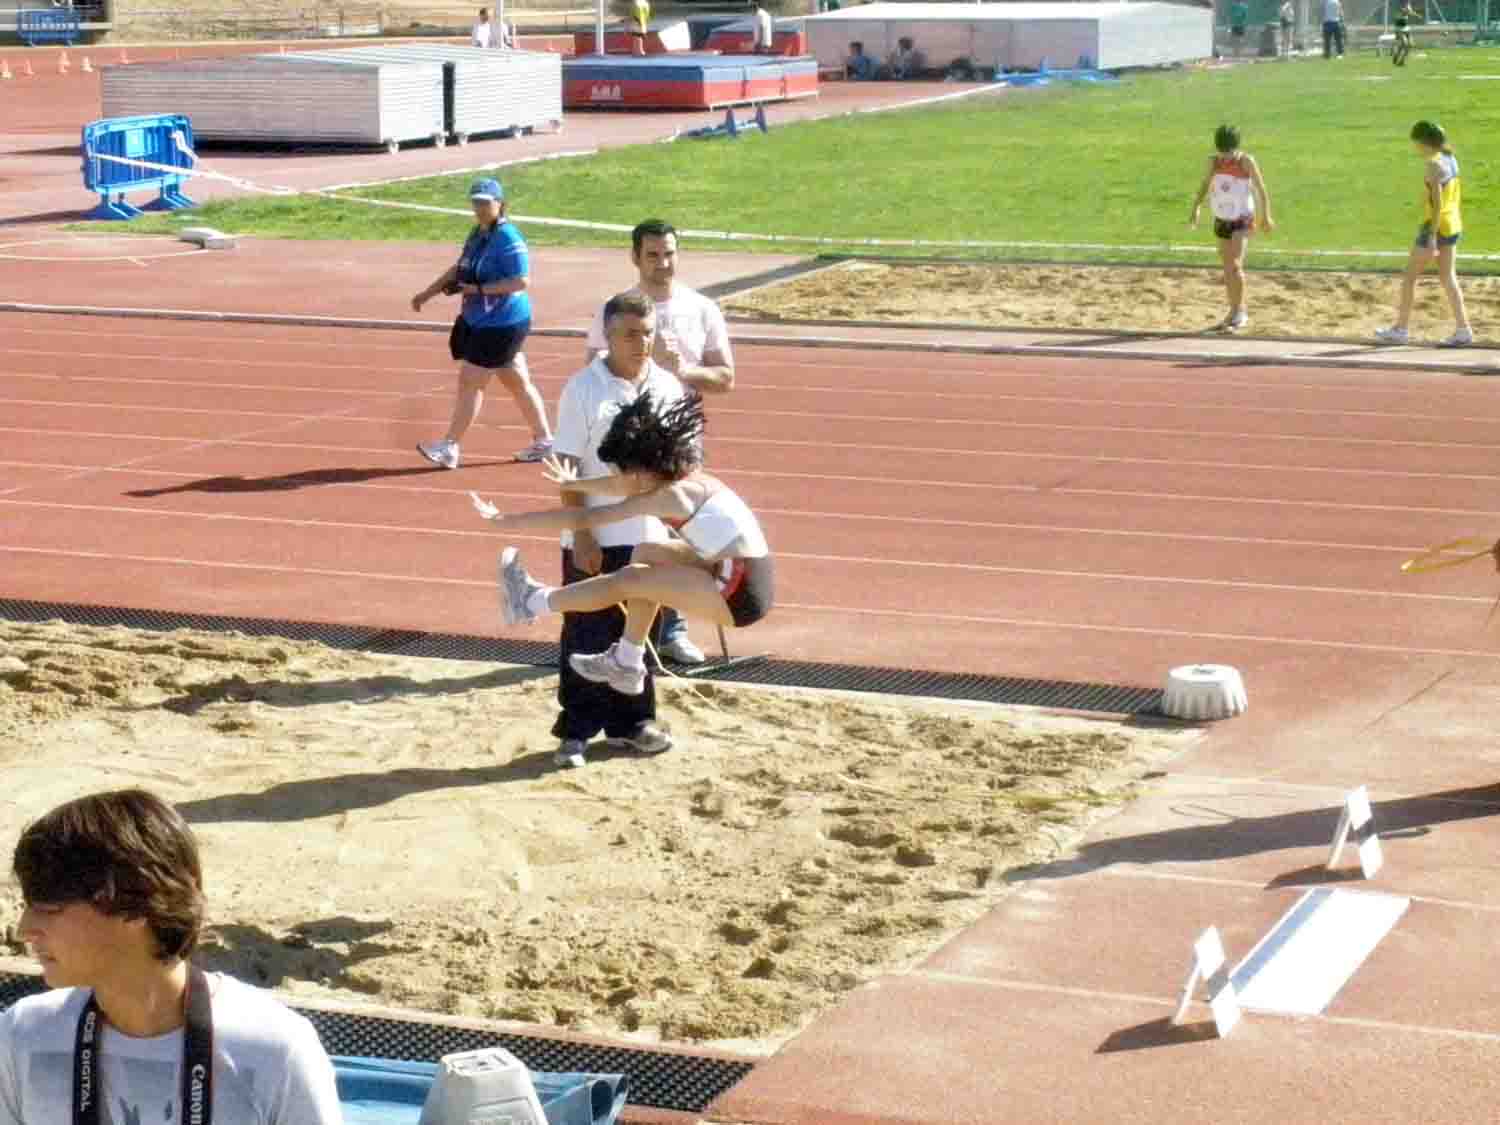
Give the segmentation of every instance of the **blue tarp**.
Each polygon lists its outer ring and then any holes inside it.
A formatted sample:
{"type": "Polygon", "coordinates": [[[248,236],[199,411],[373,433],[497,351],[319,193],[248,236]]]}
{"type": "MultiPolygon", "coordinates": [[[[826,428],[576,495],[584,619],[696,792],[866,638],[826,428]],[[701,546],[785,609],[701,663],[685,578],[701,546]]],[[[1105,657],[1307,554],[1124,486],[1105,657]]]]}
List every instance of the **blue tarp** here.
{"type": "MultiPolygon", "coordinates": [[[[333,1060],[346,1125],[417,1125],[423,1104],[439,1070],[439,1064],[364,1057],[335,1056],[333,1060]]],[[[530,1075],[549,1125],[614,1125],[623,1110],[628,1092],[628,1080],[624,1075],[564,1074],[533,1071],[530,1075]]]]}

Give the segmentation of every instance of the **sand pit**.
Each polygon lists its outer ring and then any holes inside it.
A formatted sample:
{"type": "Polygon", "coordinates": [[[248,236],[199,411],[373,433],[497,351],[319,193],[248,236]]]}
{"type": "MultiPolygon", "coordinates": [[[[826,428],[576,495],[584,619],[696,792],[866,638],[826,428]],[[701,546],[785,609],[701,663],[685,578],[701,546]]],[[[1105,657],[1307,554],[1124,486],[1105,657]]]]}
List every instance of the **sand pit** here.
{"type": "Polygon", "coordinates": [[[1005,894],[1007,869],[1061,853],[1080,827],[1130,797],[1142,776],[1195,736],[1191,731],[1152,731],[996,708],[717,687],[666,687],[664,712],[682,746],[653,760],[604,752],[582,772],[550,769],[554,679],[543,670],[352,654],[316,645],[225,635],[0,623],[0,784],[11,796],[0,813],[0,911],[8,953],[16,954],[17,889],[9,878],[9,851],[22,824],[64,799],[105,788],[144,784],[179,805],[204,845],[212,923],[202,962],[289,992],[642,1037],[768,1048],[853,987],[930,951],[1005,894]]]}
{"type": "MultiPolygon", "coordinates": [[[[1208,329],[1226,312],[1222,276],[1215,270],[1163,267],[965,264],[901,264],[846,262],[724,301],[726,312],[770,320],[840,319],[1062,329],[1119,330],[1192,333],[1208,329]]],[[[1323,272],[1251,271],[1248,335],[1369,339],[1373,331],[1390,323],[1399,280],[1393,275],[1323,272]]],[[[1412,326],[1413,339],[1434,340],[1447,336],[1454,328],[1437,278],[1429,274],[1419,286],[1412,326]]],[[[1461,277],[1470,317],[1480,341],[1494,340],[1493,325],[1500,323],[1500,277],[1461,277]]]]}

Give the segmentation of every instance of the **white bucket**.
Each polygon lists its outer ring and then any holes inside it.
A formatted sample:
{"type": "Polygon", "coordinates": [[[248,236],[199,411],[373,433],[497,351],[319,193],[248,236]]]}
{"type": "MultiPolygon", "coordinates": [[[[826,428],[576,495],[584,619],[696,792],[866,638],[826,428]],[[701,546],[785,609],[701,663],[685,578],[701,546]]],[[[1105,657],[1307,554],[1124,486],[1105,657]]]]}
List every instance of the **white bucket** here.
{"type": "Polygon", "coordinates": [[[420,1125],[488,1125],[499,1121],[509,1125],[548,1125],[527,1068],[510,1053],[500,1048],[485,1048],[442,1056],[440,1070],[426,1098],[420,1118],[420,1125]]]}

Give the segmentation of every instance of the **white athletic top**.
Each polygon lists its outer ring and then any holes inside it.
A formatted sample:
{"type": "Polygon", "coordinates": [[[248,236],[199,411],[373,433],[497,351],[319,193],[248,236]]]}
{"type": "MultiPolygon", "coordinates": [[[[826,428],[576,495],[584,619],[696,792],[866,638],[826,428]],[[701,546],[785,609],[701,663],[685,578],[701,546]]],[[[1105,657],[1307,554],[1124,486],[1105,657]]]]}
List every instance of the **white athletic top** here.
{"type": "Polygon", "coordinates": [[[772,18],[769,12],[763,8],[758,6],[754,15],[754,32],[753,43],[757,50],[772,47],[774,39],[774,34],[772,18]]]}
{"type": "Polygon", "coordinates": [[[770,552],[757,517],[738,495],[726,487],[713,492],[689,518],[676,527],[678,533],[704,561],[713,561],[738,540],[744,539],[745,548],[735,556],[745,558],[763,558],[770,552]]]}
{"type": "MultiPolygon", "coordinates": [[[[642,391],[649,391],[658,406],[684,397],[687,391],[675,375],[651,361],[639,386],[614,377],[602,355],[567,380],[558,406],[558,423],[554,439],[554,452],[579,459],[579,477],[588,478],[616,474],[616,467],[599,459],[597,451],[621,406],[634,402],[642,391]]],[[[602,547],[634,546],[643,542],[661,542],[667,539],[665,526],[655,517],[636,517],[594,529],[594,535],[602,547]]],[[[618,498],[584,494],[585,506],[596,507],[618,502],[618,498]]],[[[563,532],[563,546],[572,545],[571,532],[563,532]]]]}
{"type": "MultiPolygon", "coordinates": [[[[689,365],[700,366],[707,351],[719,351],[727,364],[733,362],[726,321],[716,302],[689,287],[674,283],[668,300],[655,302],[659,333],[670,332],[675,339],[678,350],[689,365]]],[[[590,350],[607,351],[602,306],[597,313],[588,333],[587,346],[590,350]]]]}
{"type": "Polygon", "coordinates": [[[1248,164],[1243,157],[1225,156],[1215,156],[1210,193],[1210,206],[1215,218],[1232,221],[1253,217],[1255,213],[1254,198],[1248,164]]]}
{"type": "MultiPolygon", "coordinates": [[[[220,974],[209,973],[214,1059],[212,1117],[225,1125],[338,1125],[343,1119],[333,1067],[311,1024],[266,991],[220,974]]],[[[0,1014],[0,1125],[64,1125],[71,1120],[75,1040],[78,1020],[90,992],[83,988],[65,988],[22,999],[0,1014]]],[[[124,1035],[106,1024],[99,1039],[98,1073],[102,1088],[99,1103],[101,1125],[174,1125],[184,1119],[180,1105],[183,1030],[141,1039],[124,1035]]]]}
{"type": "Polygon", "coordinates": [[[473,25],[471,33],[471,45],[477,48],[490,48],[492,40],[492,26],[489,21],[477,22],[473,25]]]}

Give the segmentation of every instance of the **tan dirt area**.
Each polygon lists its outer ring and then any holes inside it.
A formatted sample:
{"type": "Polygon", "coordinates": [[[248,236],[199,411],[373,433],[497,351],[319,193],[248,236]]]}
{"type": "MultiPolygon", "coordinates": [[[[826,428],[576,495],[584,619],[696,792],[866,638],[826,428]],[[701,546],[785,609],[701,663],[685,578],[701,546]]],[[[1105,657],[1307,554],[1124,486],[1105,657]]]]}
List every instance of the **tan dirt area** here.
{"type": "Polygon", "coordinates": [[[662,709],[680,747],[655,759],[600,750],[580,772],[550,767],[555,681],[549,670],[352,653],[313,644],[247,636],[0,622],[0,856],[0,952],[18,955],[19,891],[9,873],[9,852],[24,823],[68,798],[109,788],[146,786],[177,804],[203,845],[211,925],[199,961],[247,980],[305,996],[560,1026],[578,1031],[768,1050],[862,981],[911,963],[982,914],[1006,891],[1008,869],[1062,854],[1084,826],[1121,804],[1197,731],[1133,728],[1100,720],[978,705],[667,682],[662,709]]]}
{"type": "MultiPolygon", "coordinates": [[[[914,264],[850,261],[724,300],[726,312],[770,320],[855,320],[945,323],[1008,327],[1191,333],[1205,331],[1226,315],[1226,299],[1221,273],[1210,269],[1160,267],[970,264],[914,264]]],[[[1248,295],[1250,324],[1243,335],[1334,337],[1368,340],[1375,329],[1391,324],[1400,281],[1396,275],[1326,272],[1250,271],[1248,295]]],[[[1466,277],[1459,276],[1477,338],[1494,341],[1500,321],[1500,276],[1466,277]]],[[[1442,339],[1454,329],[1446,300],[1436,277],[1430,274],[1420,283],[1411,328],[1413,339],[1442,339]]]]}

